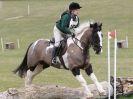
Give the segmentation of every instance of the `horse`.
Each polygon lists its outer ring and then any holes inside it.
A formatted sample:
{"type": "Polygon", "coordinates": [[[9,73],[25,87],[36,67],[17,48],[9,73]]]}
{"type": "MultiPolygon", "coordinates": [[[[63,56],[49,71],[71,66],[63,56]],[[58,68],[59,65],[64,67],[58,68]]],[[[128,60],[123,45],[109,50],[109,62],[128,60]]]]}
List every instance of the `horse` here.
{"type": "Polygon", "coordinates": [[[63,51],[64,51],[61,55],[60,54],[61,58],[59,56],[57,59],[59,64],[57,65],[59,66],[53,66],[55,65],[51,64],[52,57],[52,53],[54,45],[49,39],[39,39],[36,41],[30,44],[29,46],[22,62],[14,71],[14,73],[18,74],[21,78],[25,78],[25,86],[31,85],[32,83],[33,78],[43,70],[51,66],[61,69],[63,69],[70,70],[71,72],[74,76],[79,82],[83,88],[84,89],[84,93],[88,96],[93,97],[93,95],[90,90],[87,86],[87,82],[86,81],[82,75],[80,71],[80,69],[83,69],[86,73],[89,76],[96,86],[100,94],[105,94],[105,90],[103,89],[93,71],[92,66],[90,62],[89,49],[92,47],[94,50],[96,54],[100,54],[102,51],[102,23],[98,22],[86,22],[82,24],[77,28],[75,28],[75,37],[73,37],[69,36],[66,41],[66,45],[63,51]]]}

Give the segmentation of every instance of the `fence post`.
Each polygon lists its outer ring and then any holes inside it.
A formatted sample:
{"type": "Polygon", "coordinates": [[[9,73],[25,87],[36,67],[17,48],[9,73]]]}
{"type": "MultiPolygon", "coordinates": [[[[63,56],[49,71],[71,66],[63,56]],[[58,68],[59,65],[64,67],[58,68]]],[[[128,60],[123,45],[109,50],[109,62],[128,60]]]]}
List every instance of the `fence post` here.
{"type": "Polygon", "coordinates": [[[1,46],[2,52],[4,52],[4,48],[3,39],[1,36],[1,46]]]}
{"type": "Polygon", "coordinates": [[[19,49],[20,47],[20,41],[21,40],[17,39],[17,45],[19,49]]]}

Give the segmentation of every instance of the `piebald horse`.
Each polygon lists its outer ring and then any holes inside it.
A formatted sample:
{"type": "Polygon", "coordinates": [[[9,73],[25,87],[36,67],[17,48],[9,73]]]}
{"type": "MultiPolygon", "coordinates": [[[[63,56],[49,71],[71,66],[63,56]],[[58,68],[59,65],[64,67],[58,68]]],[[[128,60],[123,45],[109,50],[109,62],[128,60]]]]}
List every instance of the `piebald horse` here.
{"type": "MultiPolygon", "coordinates": [[[[59,63],[58,66],[58,68],[62,68],[64,65],[64,69],[66,69],[70,70],[75,77],[80,83],[84,89],[84,93],[88,96],[93,97],[93,95],[90,90],[87,86],[87,82],[86,81],[83,77],[80,71],[80,69],[81,69],[85,70],[86,74],[90,77],[96,86],[98,90],[101,94],[105,94],[105,92],[99,82],[97,78],[93,72],[92,66],[90,62],[89,52],[89,48],[92,47],[96,53],[96,54],[100,54],[102,51],[102,24],[97,22],[92,23],[88,22],[82,24],[77,28],[75,30],[75,37],[69,37],[66,44],[67,48],[65,52],[62,56],[62,59],[64,64],[61,63],[59,59],[57,59],[59,63]]],[[[24,77],[25,79],[25,86],[29,85],[31,84],[34,77],[44,69],[45,69],[51,66],[52,51],[54,46],[51,42],[50,44],[50,40],[43,39],[39,39],[31,44],[28,48],[24,58],[22,62],[14,71],[14,73],[17,73],[20,77],[24,77]]]]}

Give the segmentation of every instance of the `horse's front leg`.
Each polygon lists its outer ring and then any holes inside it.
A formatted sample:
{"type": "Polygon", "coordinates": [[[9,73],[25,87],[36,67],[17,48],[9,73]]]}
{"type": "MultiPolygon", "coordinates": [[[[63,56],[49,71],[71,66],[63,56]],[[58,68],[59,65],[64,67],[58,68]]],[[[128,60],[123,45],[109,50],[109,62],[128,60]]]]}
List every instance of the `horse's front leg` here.
{"type": "Polygon", "coordinates": [[[80,69],[79,68],[75,68],[71,70],[73,71],[72,72],[73,74],[80,83],[84,89],[84,93],[88,96],[86,97],[93,97],[93,95],[89,89],[87,85],[87,83],[80,72],[80,69]]]}
{"type": "Polygon", "coordinates": [[[91,79],[94,83],[100,93],[100,94],[105,95],[105,91],[99,82],[97,78],[93,72],[93,70],[91,64],[89,64],[89,65],[85,70],[88,76],[90,76],[91,79]]]}

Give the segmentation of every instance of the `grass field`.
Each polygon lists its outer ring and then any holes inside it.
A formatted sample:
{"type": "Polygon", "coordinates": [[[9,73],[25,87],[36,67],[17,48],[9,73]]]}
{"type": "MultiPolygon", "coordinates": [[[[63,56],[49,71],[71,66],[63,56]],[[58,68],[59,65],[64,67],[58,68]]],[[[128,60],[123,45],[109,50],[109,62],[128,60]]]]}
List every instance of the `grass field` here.
{"type": "MultiPolygon", "coordinates": [[[[72,0],[3,0],[2,5],[0,8],[0,37],[4,38],[4,43],[7,42],[12,41],[16,43],[16,41],[19,37],[20,41],[20,49],[10,50],[5,50],[3,53],[0,49],[0,91],[3,91],[11,87],[20,87],[24,86],[24,80],[13,74],[12,71],[18,65],[19,65],[24,55],[28,45],[32,42],[40,38],[51,38],[53,30],[53,26],[58,19],[60,15],[67,7],[67,6],[72,0]],[[19,19],[5,20],[8,18],[15,17],[18,16],[25,16],[19,19]],[[30,14],[31,15],[27,16],[27,6],[28,2],[30,6],[30,14]]],[[[83,7],[80,12],[80,21],[82,22],[90,20],[94,20],[99,21],[103,23],[103,29],[104,37],[103,48],[104,52],[99,56],[95,55],[91,48],[91,60],[93,67],[95,73],[100,81],[107,80],[107,32],[112,31],[116,29],[118,33],[118,39],[125,39],[126,34],[129,39],[129,49],[118,49],[118,53],[117,60],[118,60],[117,67],[117,76],[126,77],[132,77],[133,75],[133,32],[133,27],[132,29],[133,24],[132,19],[133,21],[133,14],[131,11],[133,8],[132,3],[133,5],[133,0],[74,0],[80,3],[83,7]]],[[[52,67],[46,70],[41,73],[34,79],[34,83],[39,84],[58,84],[67,86],[72,87],[79,87],[80,85],[72,75],[70,71],[63,70],[59,70],[52,67]]],[[[85,75],[86,74],[82,71],[88,83],[92,83],[89,78],[85,75]]],[[[132,99],[133,96],[129,97],[122,97],[119,99],[132,99]]],[[[112,51],[111,54],[113,58],[113,41],[111,41],[112,44],[111,49],[112,51]]],[[[113,67],[113,64],[111,66],[113,67]]],[[[113,59],[112,62],[113,63],[113,59]]]]}

